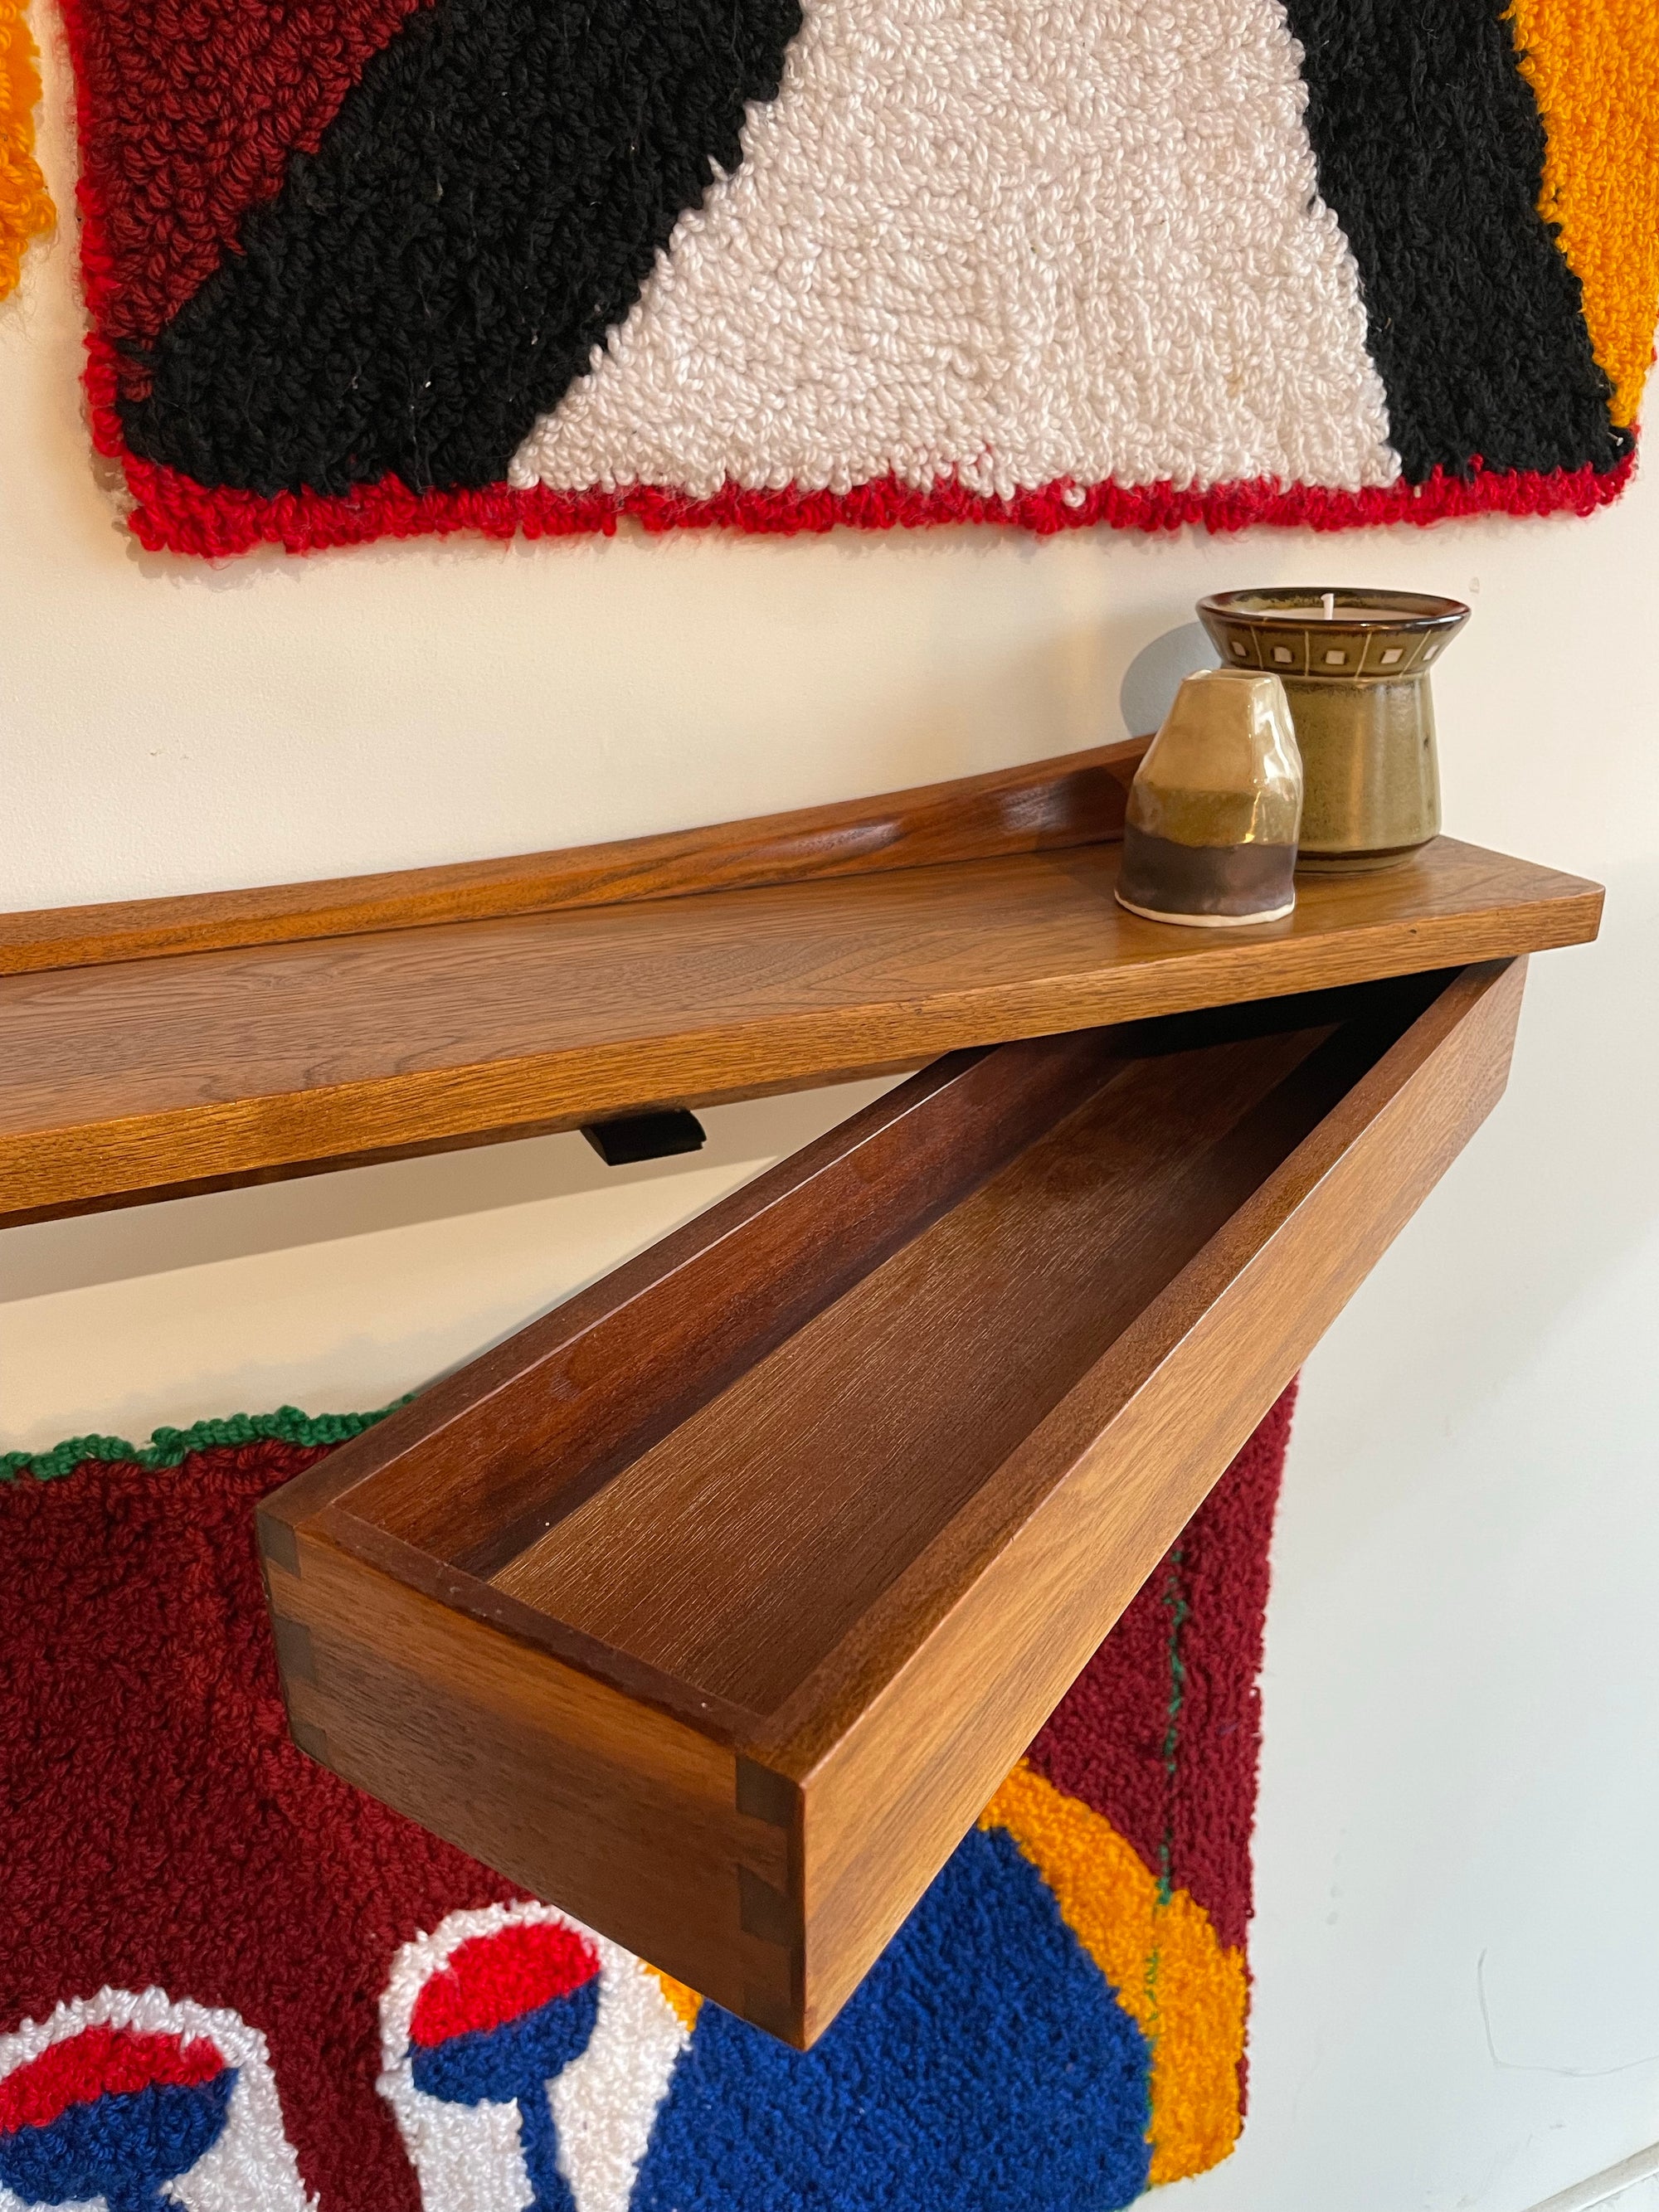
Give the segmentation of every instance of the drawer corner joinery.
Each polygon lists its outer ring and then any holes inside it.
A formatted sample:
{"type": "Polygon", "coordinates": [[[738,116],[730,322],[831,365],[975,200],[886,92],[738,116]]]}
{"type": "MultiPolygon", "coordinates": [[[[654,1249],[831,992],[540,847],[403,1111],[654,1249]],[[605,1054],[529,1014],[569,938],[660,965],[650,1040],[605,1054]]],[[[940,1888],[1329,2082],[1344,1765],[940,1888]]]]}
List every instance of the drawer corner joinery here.
{"type": "Polygon", "coordinates": [[[261,1544],[293,1735],[323,1764],[763,2028],[804,2048],[823,2033],[1253,1427],[1504,1090],[1525,973],[1519,958],[952,1053],[275,1492],[260,1510],[261,1544]]]}

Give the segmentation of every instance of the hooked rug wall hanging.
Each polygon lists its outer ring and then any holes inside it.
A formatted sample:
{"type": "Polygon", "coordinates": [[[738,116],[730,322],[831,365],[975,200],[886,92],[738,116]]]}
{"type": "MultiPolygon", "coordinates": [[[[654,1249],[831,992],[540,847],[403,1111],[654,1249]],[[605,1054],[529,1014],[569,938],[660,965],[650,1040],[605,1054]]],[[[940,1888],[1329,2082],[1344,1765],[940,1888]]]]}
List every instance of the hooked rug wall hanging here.
{"type": "Polygon", "coordinates": [[[55,215],[34,151],[34,112],[40,91],[35,51],[21,0],[0,0],[0,301],[4,299],[18,283],[22,254],[31,240],[51,228],[55,215]]]}
{"type": "Polygon", "coordinates": [[[0,1463],[0,1584],[9,1595],[0,1698],[0,2212],[1104,2212],[1227,2154],[1243,2112],[1247,1925],[1269,1535],[1290,1422],[1289,1395],[1267,1417],[833,2027],[809,2054],[795,2053],[486,1870],[313,1764],[288,1738],[254,1549],[252,1504],[366,1423],[286,1413],[160,1433],[149,1450],[97,1437],[0,1463]]]}
{"type": "Polygon", "coordinates": [[[79,84],[84,260],[96,441],[124,463],[135,531],[148,545],[206,555],[469,528],[501,535],[719,524],[761,532],[946,522],[1233,528],[1257,520],[1329,527],[1468,513],[1594,509],[1626,482],[1659,298],[1659,0],[64,0],[79,84]]]}

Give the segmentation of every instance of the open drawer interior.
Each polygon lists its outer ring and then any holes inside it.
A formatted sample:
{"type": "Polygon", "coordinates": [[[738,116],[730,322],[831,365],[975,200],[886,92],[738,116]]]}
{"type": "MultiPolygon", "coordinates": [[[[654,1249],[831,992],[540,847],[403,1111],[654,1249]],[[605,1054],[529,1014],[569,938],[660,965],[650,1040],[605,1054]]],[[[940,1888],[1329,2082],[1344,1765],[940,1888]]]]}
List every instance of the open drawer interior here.
{"type": "Polygon", "coordinates": [[[1509,962],[961,1053],[939,1063],[427,1394],[267,1501],[260,1531],[295,1738],[336,1770],[757,2023],[802,2045],[821,2033],[1311,1345],[1503,1090],[1525,964],[1509,962]]]}

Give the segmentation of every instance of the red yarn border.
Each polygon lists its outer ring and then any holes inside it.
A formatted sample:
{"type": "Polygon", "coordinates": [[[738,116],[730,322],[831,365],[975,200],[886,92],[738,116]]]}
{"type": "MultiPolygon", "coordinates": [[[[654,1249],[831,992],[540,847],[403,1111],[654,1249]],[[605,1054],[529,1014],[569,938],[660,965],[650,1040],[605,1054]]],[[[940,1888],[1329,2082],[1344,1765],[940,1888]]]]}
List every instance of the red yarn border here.
{"type": "MultiPolygon", "coordinates": [[[[971,494],[951,483],[921,491],[887,477],[842,494],[726,489],[706,501],[647,485],[614,493],[515,490],[503,484],[475,490],[413,492],[392,476],[338,497],[303,491],[268,497],[234,490],[210,490],[170,468],[137,459],[119,447],[118,427],[102,449],[120,453],[135,503],[129,523],[147,549],[222,557],[272,543],[296,554],[370,541],[471,531],[496,539],[611,534],[629,517],[651,532],[716,527],[764,536],[826,532],[837,526],[871,531],[969,523],[1001,525],[1042,536],[1095,526],[1169,533],[1192,524],[1219,534],[1259,524],[1328,532],[1397,522],[1425,526],[1449,518],[1497,512],[1515,514],[1589,514],[1617,497],[1631,476],[1633,453],[1611,471],[1489,472],[1478,466],[1468,480],[1437,473],[1426,483],[1348,493],[1265,479],[1183,491],[1169,483],[1126,488],[1110,481],[1083,490],[1065,479],[1007,501],[971,494]]],[[[112,389],[94,354],[88,383],[96,394],[112,389]]]]}

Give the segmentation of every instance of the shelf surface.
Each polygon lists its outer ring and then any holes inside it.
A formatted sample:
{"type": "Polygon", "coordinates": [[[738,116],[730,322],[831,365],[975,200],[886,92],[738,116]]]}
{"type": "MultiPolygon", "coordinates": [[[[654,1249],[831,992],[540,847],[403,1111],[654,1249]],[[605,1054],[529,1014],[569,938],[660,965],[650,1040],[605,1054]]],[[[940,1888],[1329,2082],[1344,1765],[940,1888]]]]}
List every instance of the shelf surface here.
{"type": "Polygon", "coordinates": [[[1506,1079],[1526,963],[1513,960],[951,1054],[432,1389],[264,1502],[258,1526],[295,1739],[322,1763],[757,2024],[800,2045],[821,2033],[1319,1335],[1497,1100],[1506,1079]]]}
{"type": "Polygon", "coordinates": [[[1102,844],[670,898],[0,975],[0,1223],[565,1127],[636,1108],[704,1103],[902,1068],[956,1048],[1528,952],[1593,939],[1602,899],[1594,883],[1442,838],[1403,868],[1304,880],[1289,920],[1235,932],[1195,931],[1138,921],[1113,902],[1119,847],[1102,844]]]}

